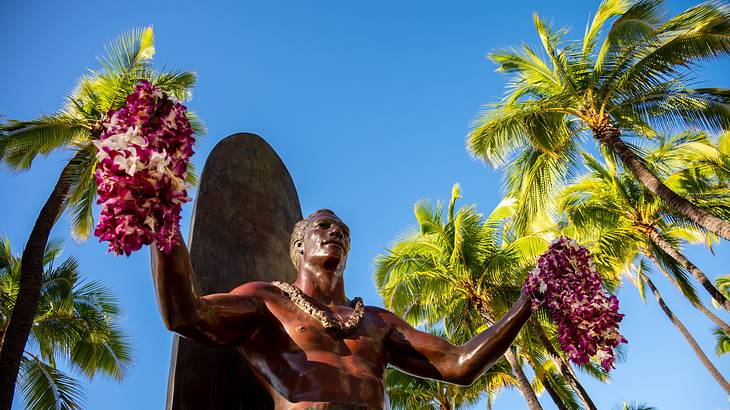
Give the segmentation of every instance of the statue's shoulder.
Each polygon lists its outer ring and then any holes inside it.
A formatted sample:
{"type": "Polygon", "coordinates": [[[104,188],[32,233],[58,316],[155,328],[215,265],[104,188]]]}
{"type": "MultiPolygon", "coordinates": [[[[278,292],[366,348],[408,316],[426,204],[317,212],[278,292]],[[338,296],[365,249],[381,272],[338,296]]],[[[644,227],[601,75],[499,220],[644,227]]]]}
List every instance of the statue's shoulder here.
{"type": "Polygon", "coordinates": [[[384,323],[391,324],[395,321],[401,320],[397,315],[390,311],[381,307],[365,305],[365,310],[366,314],[371,317],[376,318],[384,323]]]}
{"type": "Polygon", "coordinates": [[[372,306],[366,306],[365,309],[367,315],[374,317],[381,321],[391,328],[396,328],[411,327],[405,320],[395,313],[386,309],[380,307],[372,306]]]}
{"type": "Polygon", "coordinates": [[[257,281],[242,284],[231,291],[230,293],[243,296],[248,296],[264,298],[276,297],[280,297],[282,294],[281,290],[269,282],[257,281]]]}

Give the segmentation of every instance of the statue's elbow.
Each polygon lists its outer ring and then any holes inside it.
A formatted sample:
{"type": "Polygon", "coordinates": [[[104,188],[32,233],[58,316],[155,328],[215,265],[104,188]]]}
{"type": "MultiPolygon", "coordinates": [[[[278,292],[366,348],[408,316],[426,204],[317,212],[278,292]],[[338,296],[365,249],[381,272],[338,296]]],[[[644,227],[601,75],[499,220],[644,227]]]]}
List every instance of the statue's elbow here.
{"type": "Polygon", "coordinates": [[[199,327],[198,320],[194,317],[190,317],[183,315],[175,315],[170,312],[163,312],[162,318],[165,326],[168,330],[179,334],[183,336],[188,336],[193,333],[199,327]]]}
{"type": "Polygon", "coordinates": [[[450,383],[463,387],[467,387],[471,385],[478,379],[479,375],[472,372],[468,372],[470,373],[465,373],[457,375],[451,378],[450,383]]]}
{"type": "Polygon", "coordinates": [[[189,321],[181,320],[170,318],[163,318],[163,322],[166,328],[170,331],[185,336],[189,333],[194,326],[189,321]]]}
{"type": "Polygon", "coordinates": [[[464,387],[467,387],[474,383],[481,375],[481,373],[467,366],[461,365],[446,374],[442,374],[443,381],[464,387]]]}
{"type": "Polygon", "coordinates": [[[467,387],[473,384],[478,379],[493,365],[494,361],[489,361],[488,363],[484,363],[477,365],[474,363],[463,363],[458,367],[458,371],[448,377],[446,381],[463,387],[467,387]]]}
{"type": "Polygon", "coordinates": [[[217,348],[231,346],[231,341],[224,335],[218,333],[220,332],[211,332],[205,324],[198,320],[164,320],[167,329],[183,337],[193,340],[210,347],[217,348]]]}

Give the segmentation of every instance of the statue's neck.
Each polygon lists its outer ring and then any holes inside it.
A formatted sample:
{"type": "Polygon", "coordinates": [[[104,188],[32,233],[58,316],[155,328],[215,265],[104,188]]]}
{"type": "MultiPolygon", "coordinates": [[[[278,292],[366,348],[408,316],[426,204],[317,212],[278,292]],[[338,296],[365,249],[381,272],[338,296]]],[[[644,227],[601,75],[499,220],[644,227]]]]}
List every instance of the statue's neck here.
{"type": "Polygon", "coordinates": [[[347,298],[345,297],[343,276],[340,272],[309,269],[302,266],[296,280],[293,284],[301,290],[305,294],[313,298],[326,305],[343,305],[347,304],[347,298]]]}

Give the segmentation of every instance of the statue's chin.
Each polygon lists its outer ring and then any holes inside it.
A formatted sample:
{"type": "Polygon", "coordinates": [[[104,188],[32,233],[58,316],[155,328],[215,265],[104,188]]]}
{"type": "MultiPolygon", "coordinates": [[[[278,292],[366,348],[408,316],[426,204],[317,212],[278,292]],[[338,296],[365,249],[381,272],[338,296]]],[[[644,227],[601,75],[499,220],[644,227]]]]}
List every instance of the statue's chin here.
{"type": "Polygon", "coordinates": [[[344,257],[343,252],[336,251],[334,252],[324,252],[311,256],[308,260],[306,264],[312,267],[320,267],[325,270],[332,271],[337,271],[341,264],[344,269],[344,257]]]}

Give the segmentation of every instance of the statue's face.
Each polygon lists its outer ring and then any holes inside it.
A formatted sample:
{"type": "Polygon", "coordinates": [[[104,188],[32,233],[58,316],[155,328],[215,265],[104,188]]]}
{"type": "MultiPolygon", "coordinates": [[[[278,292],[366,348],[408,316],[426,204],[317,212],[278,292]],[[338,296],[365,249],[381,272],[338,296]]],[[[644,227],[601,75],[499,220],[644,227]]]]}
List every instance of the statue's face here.
{"type": "Polygon", "coordinates": [[[344,269],[350,245],[350,241],[349,228],[338,218],[328,215],[316,216],[309,226],[305,233],[303,240],[303,250],[302,261],[309,264],[321,265],[331,270],[344,271],[344,269]]]}

